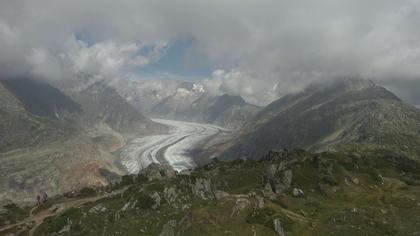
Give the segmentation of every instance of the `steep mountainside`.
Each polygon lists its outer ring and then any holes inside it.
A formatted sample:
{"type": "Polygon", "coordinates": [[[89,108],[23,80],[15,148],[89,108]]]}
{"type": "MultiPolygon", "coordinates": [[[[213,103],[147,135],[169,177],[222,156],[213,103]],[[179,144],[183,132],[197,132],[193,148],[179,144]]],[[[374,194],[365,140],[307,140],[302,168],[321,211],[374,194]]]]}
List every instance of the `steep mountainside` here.
{"type": "Polygon", "coordinates": [[[19,203],[34,202],[37,193],[45,191],[51,196],[86,186],[98,186],[107,184],[118,179],[121,172],[114,164],[116,158],[100,147],[79,122],[82,111],[79,105],[57,89],[43,82],[35,80],[20,79],[15,81],[9,80],[0,82],[0,133],[0,203],[3,204],[12,200],[19,203]]]}
{"type": "Polygon", "coordinates": [[[291,151],[270,151],[261,161],[245,160],[238,160],[231,162],[214,162],[190,172],[177,173],[166,167],[152,164],[137,175],[125,176],[121,184],[104,192],[87,189],[77,194],[70,194],[54,199],[36,209],[34,216],[27,218],[28,209],[20,209],[13,205],[6,206],[4,211],[0,213],[0,233],[10,233],[24,235],[28,232],[33,232],[37,235],[99,235],[148,235],[256,235],[261,236],[274,235],[416,235],[419,229],[420,209],[419,164],[403,157],[385,153],[360,157],[341,153],[329,153],[312,154],[301,150],[291,151]],[[30,223],[31,219],[43,219],[47,215],[52,216],[37,224],[30,223]],[[17,221],[17,225],[6,228],[5,223],[11,225],[17,221]]]}
{"type": "MultiPolygon", "coordinates": [[[[36,90],[29,90],[24,92],[23,90],[17,91],[20,88],[14,88],[13,92],[26,97],[22,98],[14,95],[5,85],[12,87],[16,85],[13,81],[1,81],[0,88],[0,152],[5,152],[17,148],[41,145],[46,143],[65,140],[79,132],[79,129],[75,123],[68,120],[57,121],[55,114],[62,114],[68,107],[57,104],[45,102],[38,106],[33,104],[29,98],[34,98],[40,100],[43,94],[36,90]],[[35,95],[31,93],[35,91],[35,95]],[[50,114],[53,118],[49,118],[50,114]]],[[[70,110],[77,108],[74,102],[70,102],[70,110]]],[[[63,98],[67,99],[63,94],[58,93],[57,99],[63,98]]],[[[26,80],[31,84],[36,83],[32,81],[26,80]]],[[[18,84],[25,83],[21,79],[18,84]]],[[[52,93],[58,92],[53,89],[52,93]]],[[[48,98],[54,100],[51,96],[48,98]]]]}
{"type": "Polygon", "coordinates": [[[60,119],[67,114],[72,113],[80,112],[80,105],[73,101],[72,99],[65,95],[57,89],[46,83],[28,79],[11,79],[7,80],[2,80],[3,85],[21,102],[26,110],[34,115],[57,119],[60,119]]]}
{"type": "Polygon", "coordinates": [[[252,118],[259,111],[259,107],[246,103],[242,97],[238,96],[233,96],[225,94],[220,96],[203,96],[198,99],[191,104],[190,113],[192,118],[196,120],[201,122],[214,124],[234,129],[239,128],[246,122],[252,118]]]}
{"type": "Polygon", "coordinates": [[[397,151],[413,157],[420,153],[420,111],[414,107],[403,102],[388,90],[369,81],[352,79],[339,81],[328,85],[313,86],[298,94],[285,96],[269,105],[258,114],[253,121],[249,122],[237,142],[225,152],[225,156],[233,157],[244,156],[260,156],[265,152],[273,148],[292,148],[301,147],[314,150],[342,149],[346,150],[359,149],[373,150],[380,149],[388,149],[397,151]]]}
{"type": "Polygon", "coordinates": [[[144,116],[123,98],[113,89],[101,82],[97,82],[83,90],[78,92],[72,93],[72,97],[80,104],[82,105],[83,115],[84,120],[90,125],[102,122],[104,123],[116,131],[121,133],[129,138],[156,133],[162,132],[167,128],[154,122],[144,116]]]}

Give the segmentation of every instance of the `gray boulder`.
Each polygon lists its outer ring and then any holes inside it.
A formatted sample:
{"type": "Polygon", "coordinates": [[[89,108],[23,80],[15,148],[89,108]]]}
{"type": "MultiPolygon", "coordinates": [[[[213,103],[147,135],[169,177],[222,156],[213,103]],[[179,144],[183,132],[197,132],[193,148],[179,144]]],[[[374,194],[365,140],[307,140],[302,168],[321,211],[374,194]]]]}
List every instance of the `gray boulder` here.
{"type": "Polygon", "coordinates": [[[155,203],[152,207],[153,210],[154,208],[154,210],[160,207],[161,199],[160,195],[156,192],[152,195],[151,196],[152,200],[153,199],[155,203]]]}
{"type": "Polygon", "coordinates": [[[164,191],[163,192],[164,197],[165,199],[168,203],[172,203],[175,202],[176,199],[178,195],[177,195],[175,187],[165,187],[164,191]]]}
{"type": "Polygon", "coordinates": [[[274,219],[273,223],[274,225],[274,229],[277,233],[280,236],[285,236],[284,230],[282,226],[282,221],[281,223],[280,219],[274,219]]]}
{"type": "Polygon", "coordinates": [[[250,202],[248,198],[238,198],[232,210],[231,217],[239,215],[240,212],[246,208],[250,206],[250,202]]]}
{"type": "Polygon", "coordinates": [[[300,197],[304,197],[304,193],[302,189],[297,188],[293,188],[292,192],[292,196],[295,197],[299,198],[300,197]]]}
{"type": "Polygon", "coordinates": [[[176,234],[176,228],[177,224],[176,220],[170,220],[163,226],[162,230],[159,235],[160,236],[175,236],[176,234]]]}
{"type": "Polygon", "coordinates": [[[215,198],[218,200],[225,198],[230,196],[230,194],[224,191],[220,190],[215,190],[214,193],[215,198]]]}
{"type": "Polygon", "coordinates": [[[204,200],[213,199],[214,197],[213,190],[212,192],[211,186],[211,182],[209,179],[201,178],[197,178],[191,187],[192,189],[193,194],[198,197],[199,197],[204,200]]]}
{"type": "Polygon", "coordinates": [[[184,235],[185,232],[191,227],[192,223],[192,214],[188,213],[177,222],[176,220],[171,220],[166,223],[163,227],[161,232],[160,232],[159,236],[179,236],[184,235]]]}
{"type": "Polygon", "coordinates": [[[265,188],[265,192],[269,192],[270,189],[277,196],[283,194],[287,191],[288,191],[291,185],[292,181],[293,174],[289,164],[284,161],[281,162],[277,164],[272,164],[267,167],[266,172],[263,177],[263,180],[265,188]]]}

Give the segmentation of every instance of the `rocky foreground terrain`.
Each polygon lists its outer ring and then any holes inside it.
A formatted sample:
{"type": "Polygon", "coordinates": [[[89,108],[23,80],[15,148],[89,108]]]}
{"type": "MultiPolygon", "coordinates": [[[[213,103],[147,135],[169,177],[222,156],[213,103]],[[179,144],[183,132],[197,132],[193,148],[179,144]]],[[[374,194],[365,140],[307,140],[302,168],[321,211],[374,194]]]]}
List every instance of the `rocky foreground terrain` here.
{"type": "Polygon", "coordinates": [[[178,173],[167,167],[155,163],[135,175],[124,176],[121,183],[105,189],[85,189],[79,193],[67,194],[56,198],[38,207],[22,209],[12,204],[5,207],[0,214],[0,235],[24,235],[28,232],[38,235],[293,235],[420,235],[420,165],[406,157],[387,152],[363,155],[329,152],[314,154],[301,150],[270,151],[260,161],[250,160],[237,160],[229,162],[216,161],[195,170],[178,173]],[[31,219],[45,218],[42,224],[31,223],[31,219]]]}

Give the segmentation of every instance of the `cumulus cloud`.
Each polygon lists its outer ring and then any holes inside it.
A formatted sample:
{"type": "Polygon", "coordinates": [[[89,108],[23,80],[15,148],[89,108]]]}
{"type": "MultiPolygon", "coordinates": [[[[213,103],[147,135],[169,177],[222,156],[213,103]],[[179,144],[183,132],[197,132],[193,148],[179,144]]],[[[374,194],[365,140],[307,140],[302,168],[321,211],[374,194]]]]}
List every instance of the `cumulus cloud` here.
{"type": "Polygon", "coordinates": [[[211,78],[203,80],[203,83],[206,89],[210,94],[219,95],[225,94],[238,95],[242,96],[248,103],[259,105],[264,105],[272,101],[278,97],[277,88],[277,84],[267,80],[259,79],[256,77],[242,72],[235,69],[227,71],[220,69],[213,71],[211,78]]]}
{"type": "Polygon", "coordinates": [[[1,75],[31,74],[59,78],[71,77],[75,73],[91,73],[99,75],[121,74],[131,67],[142,67],[158,59],[166,46],[165,42],[186,38],[195,41],[188,54],[189,60],[198,60],[212,68],[224,68],[212,75],[206,83],[215,91],[239,94],[259,104],[267,102],[273,93],[273,87],[281,95],[316,81],[337,76],[354,76],[368,78],[393,86],[398,85],[401,94],[411,98],[412,90],[403,89],[414,84],[420,89],[420,32],[417,28],[420,23],[420,0],[373,0],[369,1],[355,0],[292,0],[234,0],[230,1],[220,0],[123,0],[119,1],[105,0],[80,0],[66,1],[44,0],[32,0],[0,1],[0,71],[1,75]],[[138,53],[151,46],[156,49],[154,54],[142,55],[138,53]],[[74,35],[83,34],[88,40],[79,40],[74,35]]]}

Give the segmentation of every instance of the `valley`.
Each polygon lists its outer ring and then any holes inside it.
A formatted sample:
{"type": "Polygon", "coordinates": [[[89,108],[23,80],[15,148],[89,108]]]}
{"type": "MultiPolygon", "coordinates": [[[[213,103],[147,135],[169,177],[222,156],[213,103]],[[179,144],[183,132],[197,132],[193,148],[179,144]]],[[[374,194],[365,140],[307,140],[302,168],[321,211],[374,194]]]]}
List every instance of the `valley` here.
{"type": "Polygon", "coordinates": [[[128,172],[133,174],[146,167],[153,162],[157,162],[161,164],[168,164],[175,170],[180,171],[193,168],[197,166],[193,159],[193,151],[200,148],[208,142],[217,139],[223,134],[229,133],[229,130],[215,125],[181,121],[158,119],[153,119],[153,121],[170,127],[168,134],[153,135],[135,139],[123,148],[120,153],[121,164],[125,167],[128,172]]]}

